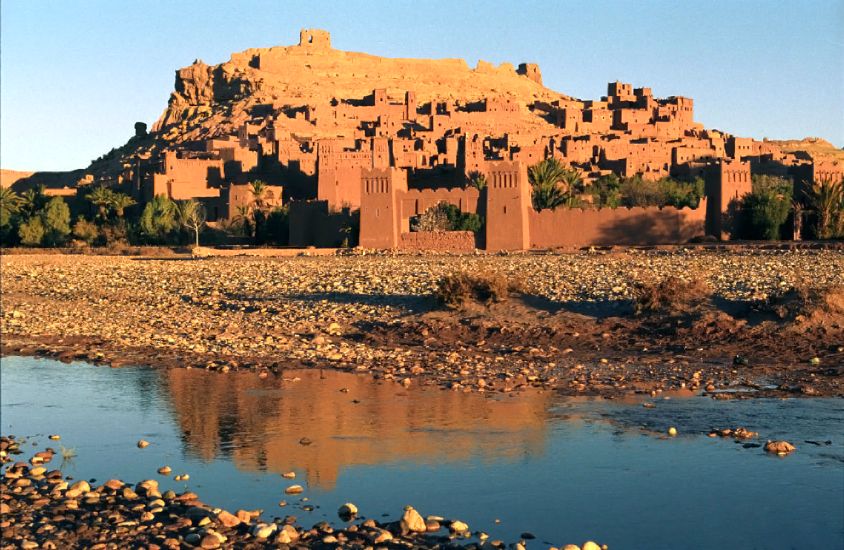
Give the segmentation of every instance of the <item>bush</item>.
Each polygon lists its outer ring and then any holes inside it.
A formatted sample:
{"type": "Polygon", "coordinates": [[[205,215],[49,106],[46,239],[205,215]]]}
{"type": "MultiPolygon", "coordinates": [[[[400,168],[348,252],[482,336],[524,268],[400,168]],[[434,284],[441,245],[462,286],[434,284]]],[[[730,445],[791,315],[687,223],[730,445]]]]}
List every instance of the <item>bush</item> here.
{"type": "Polygon", "coordinates": [[[88,244],[89,246],[94,244],[99,235],[99,229],[96,224],[83,218],[81,215],[74,224],[72,234],[78,239],[88,244]]]}
{"type": "Polygon", "coordinates": [[[496,272],[471,274],[463,272],[459,272],[444,276],[438,282],[434,294],[440,303],[453,307],[460,306],[469,301],[486,304],[502,302],[507,300],[511,292],[516,292],[520,290],[520,284],[509,280],[503,275],[496,272]]]}
{"type": "Polygon", "coordinates": [[[651,313],[664,314],[679,314],[686,313],[700,305],[710,297],[711,291],[708,285],[703,280],[693,279],[688,281],[672,276],[658,282],[640,282],[635,286],[633,304],[636,315],[651,313]]]}
{"type": "Polygon", "coordinates": [[[429,208],[421,214],[411,219],[411,231],[467,231],[478,232],[482,230],[484,226],[484,219],[477,214],[461,212],[457,206],[448,203],[442,202],[429,208]]]}
{"type": "Polygon", "coordinates": [[[19,226],[18,233],[21,243],[25,246],[40,246],[44,240],[45,230],[43,224],[39,216],[33,216],[24,222],[19,226]]]}
{"type": "Polygon", "coordinates": [[[124,222],[111,225],[104,225],[101,230],[99,243],[109,247],[117,245],[128,245],[129,241],[128,237],[129,233],[127,225],[124,222]]]}

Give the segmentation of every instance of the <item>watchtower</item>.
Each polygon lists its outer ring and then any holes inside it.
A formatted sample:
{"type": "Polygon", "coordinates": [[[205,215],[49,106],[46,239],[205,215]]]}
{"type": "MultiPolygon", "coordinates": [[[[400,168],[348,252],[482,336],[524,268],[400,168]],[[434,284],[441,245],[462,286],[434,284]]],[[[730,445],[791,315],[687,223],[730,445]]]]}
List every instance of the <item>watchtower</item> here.
{"type": "Polygon", "coordinates": [[[327,31],[319,29],[302,29],[300,32],[299,46],[305,48],[312,50],[326,50],[331,48],[330,33],[327,31]]]}
{"type": "Polygon", "coordinates": [[[400,211],[399,192],[407,192],[407,174],[403,169],[391,168],[384,169],[363,169],[361,176],[361,188],[360,229],[359,245],[364,248],[392,249],[398,247],[399,239],[400,211]]]}
{"type": "Polygon", "coordinates": [[[487,168],[486,241],[486,249],[491,251],[504,250],[521,250],[530,248],[529,215],[529,208],[531,208],[530,191],[526,165],[520,162],[496,161],[487,163],[487,168]]]}

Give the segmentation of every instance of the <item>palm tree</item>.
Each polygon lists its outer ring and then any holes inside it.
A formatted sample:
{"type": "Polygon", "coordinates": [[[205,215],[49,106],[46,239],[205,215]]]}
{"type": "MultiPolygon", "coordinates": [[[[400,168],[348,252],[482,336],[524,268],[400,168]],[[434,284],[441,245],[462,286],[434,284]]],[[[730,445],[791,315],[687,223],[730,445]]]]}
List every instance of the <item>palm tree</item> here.
{"type": "Polygon", "coordinates": [[[570,208],[578,206],[580,202],[578,195],[584,191],[583,182],[578,171],[575,169],[564,169],[564,172],[560,181],[560,183],[565,190],[566,197],[565,202],[566,206],[570,208]]]}
{"type": "Polygon", "coordinates": [[[0,187],[0,221],[0,225],[4,225],[10,218],[20,210],[23,200],[22,198],[9,187],[0,187]]]}
{"type": "Polygon", "coordinates": [[[250,187],[250,191],[253,197],[253,203],[257,209],[262,209],[265,205],[265,195],[267,191],[267,184],[261,180],[254,180],[249,183],[250,187]]]}
{"type": "Polygon", "coordinates": [[[179,201],[177,210],[179,223],[184,227],[193,231],[195,235],[195,245],[199,247],[199,234],[204,226],[206,218],[204,207],[198,201],[192,199],[184,201],[179,201]]]}
{"type": "Polygon", "coordinates": [[[240,224],[244,236],[248,237],[252,235],[252,209],[248,206],[237,206],[237,215],[232,220],[232,222],[240,224]]]}
{"type": "Polygon", "coordinates": [[[565,203],[567,199],[566,194],[560,183],[564,178],[567,171],[555,158],[548,158],[531,167],[528,172],[529,180],[533,188],[532,195],[533,208],[539,211],[546,209],[553,209],[565,203]]]}
{"type": "Polygon", "coordinates": [[[815,182],[804,191],[810,208],[814,210],[816,215],[816,222],[815,235],[821,239],[828,239],[844,234],[844,187],[841,182],[835,182],[829,178],[824,178],[815,182]]]}
{"type": "Polygon", "coordinates": [[[21,202],[19,207],[19,211],[25,214],[26,217],[32,216],[42,208],[46,202],[45,187],[43,184],[33,188],[27,189],[21,196],[21,202]]]}
{"type": "Polygon", "coordinates": [[[86,199],[98,208],[98,214],[95,216],[103,221],[107,220],[109,214],[109,210],[112,206],[113,198],[114,193],[110,189],[100,186],[91,191],[86,199]]]}
{"type": "Polygon", "coordinates": [[[485,175],[477,171],[474,171],[468,174],[468,184],[469,186],[477,188],[478,190],[482,190],[487,187],[487,180],[485,175]]]}
{"type": "Polygon", "coordinates": [[[125,209],[136,204],[136,201],[126,194],[118,192],[111,192],[111,199],[109,205],[115,212],[118,218],[122,218],[124,214],[125,209]]]}

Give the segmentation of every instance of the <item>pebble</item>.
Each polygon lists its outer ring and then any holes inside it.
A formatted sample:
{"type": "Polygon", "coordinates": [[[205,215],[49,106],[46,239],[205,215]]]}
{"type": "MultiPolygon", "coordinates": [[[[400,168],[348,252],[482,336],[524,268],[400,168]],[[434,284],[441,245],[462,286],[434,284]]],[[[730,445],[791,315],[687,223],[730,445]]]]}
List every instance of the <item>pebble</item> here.
{"type": "Polygon", "coordinates": [[[294,484],[289,486],[285,489],[285,493],[293,495],[294,494],[299,494],[303,492],[304,490],[302,486],[294,484]]]}
{"type": "Polygon", "coordinates": [[[358,510],[357,506],[352,503],[345,503],[339,507],[338,511],[338,515],[342,518],[351,518],[358,514],[358,510]]]}

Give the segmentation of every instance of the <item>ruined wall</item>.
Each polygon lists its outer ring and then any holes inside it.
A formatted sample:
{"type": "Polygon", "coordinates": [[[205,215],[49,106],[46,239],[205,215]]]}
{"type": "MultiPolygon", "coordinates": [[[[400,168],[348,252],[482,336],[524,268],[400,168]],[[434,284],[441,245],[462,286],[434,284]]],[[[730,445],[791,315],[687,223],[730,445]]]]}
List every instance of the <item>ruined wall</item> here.
{"type": "Polygon", "coordinates": [[[449,231],[445,232],[406,232],[401,234],[399,244],[399,248],[404,250],[433,251],[470,252],[476,248],[476,241],[475,234],[470,231],[449,231]]]}
{"type": "Polygon", "coordinates": [[[555,210],[544,210],[540,212],[530,209],[528,217],[530,228],[530,248],[577,247],[611,245],[648,245],[682,243],[704,234],[706,208],[705,199],[697,209],[667,207],[625,208],[590,210],[559,208],[555,210]]]}

